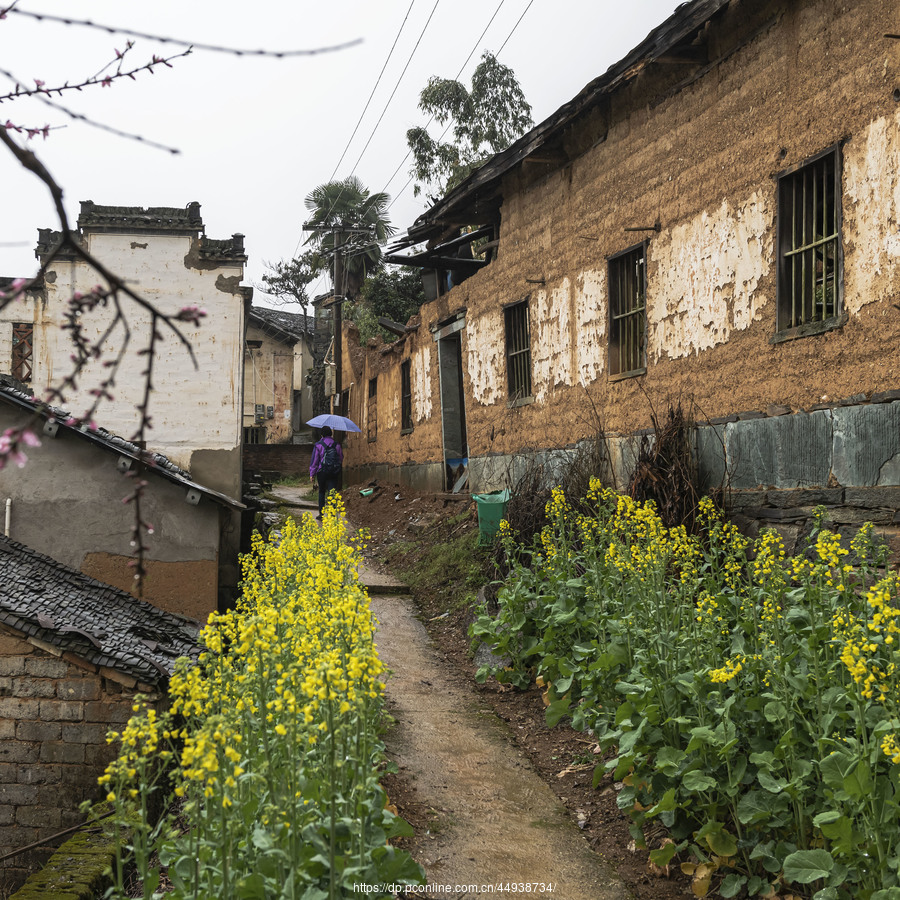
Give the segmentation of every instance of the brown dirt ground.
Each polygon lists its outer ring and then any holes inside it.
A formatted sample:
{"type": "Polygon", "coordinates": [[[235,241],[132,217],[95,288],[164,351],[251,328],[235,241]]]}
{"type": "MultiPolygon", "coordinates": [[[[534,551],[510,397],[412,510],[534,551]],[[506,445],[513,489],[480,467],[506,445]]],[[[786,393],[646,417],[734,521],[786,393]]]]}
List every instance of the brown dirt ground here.
{"type": "MultiPolygon", "coordinates": [[[[692,896],[688,880],[674,863],[663,872],[649,862],[647,850],[636,848],[626,820],[616,805],[616,789],[608,775],[595,790],[591,785],[597,747],[588,734],[576,732],[562,722],[551,730],[546,726],[541,691],[536,687],[522,693],[491,681],[482,686],[474,683],[475,666],[470,658],[467,628],[471,617],[466,609],[454,609],[440,590],[413,595],[420,615],[440,655],[469,680],[484,702],[507,722],[517,744],[583,830],[591,847],[606,859],[637,900],[672,900],[692,896]]],[[[370,566],[384,570],[385,551],[395,542],[446,538],[450,531],[445,521],[469,509],[469,518],[454,523],[452,532],[477,528],[475,505],[471,502],[443,499],[424,493],[384,485],[371,502],[352,487],[343,492],[348,518],[355,526],[368,528],[372,535],[366,553],[370,566]]],[[[440,812],[429,805],[429,798],[418,795],[414,786],[397,773],[385,776],[384,785],[392,802],[415,829],[418,837],[407,842],[410,848],[440,820],[440,812]]],[[[646,835],[651,849],[660,846],[665,832],[646,835]]],[[[407,563],[416,558],[417,549],[412,549],[405,557],[407,563]]]]}

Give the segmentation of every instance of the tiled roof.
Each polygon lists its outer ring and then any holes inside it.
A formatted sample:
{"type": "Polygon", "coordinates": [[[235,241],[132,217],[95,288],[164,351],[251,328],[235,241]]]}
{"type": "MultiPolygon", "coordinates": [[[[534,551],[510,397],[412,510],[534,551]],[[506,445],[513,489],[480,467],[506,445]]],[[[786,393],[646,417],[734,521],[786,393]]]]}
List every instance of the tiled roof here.
{"type": "Polygon", "coordinates": [[[142,230],[147,229],[155,231],[162,230],[178,232],[196,233],[202,230],[203,226],[199,203],[189,203],[185,208],[107,206],[96,204],[92,201],[82,201],[80,214],[77,222],[79,228],[119,230],[123,228],[142,230]]]}
{"type": "Polygon", "coordinates": [[[43,416],[74,432],[107,450],[129,457],[137,461],[142,459],[150,472],[156,472],[170,480],[181,484],[186,488],[198,490],[212,500],[234,508],[243,508],[243,504],[225,495],[191,481],[190,473],[176,465],[163,454],[150,451],[143,451],[136,445],[100,427],[91,430],[85,426],[71,426],[63,424],[71,417],[69,412],[53,407],[43,407],[29,394],[21,390],[9,376],[0,375],[0,401],[32,411],[43,410],[43,416]]]}
{"type": "Polygon", "coordinates": [[[250,310],[250,317],[251,323],[264,329],[271,328],[291,338],[298,339],[305,334],[312,334],[315,330],[315,318],[299,313],[294,313],[262,307],[252,306],[250,310]]]}
{"type": "Polygon", "coordinates": [[[0,622],[18,631],[64,651],[69,651],[93,664],[121,672],[153,686],[161,686],[173,672],[175,660],[183,656],[196,660],[200,651],[197,640],[198,626],[191,621],[161,610],[123,591],[86,576],[0,534],[0,622]]]}

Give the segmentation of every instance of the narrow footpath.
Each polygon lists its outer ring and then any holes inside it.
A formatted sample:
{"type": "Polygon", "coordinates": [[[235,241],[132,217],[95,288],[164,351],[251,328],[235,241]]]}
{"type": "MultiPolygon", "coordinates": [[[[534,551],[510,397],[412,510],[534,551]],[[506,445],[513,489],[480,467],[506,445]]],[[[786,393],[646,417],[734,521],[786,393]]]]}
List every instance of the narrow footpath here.
{"type": "Polygon", "coordinates": [[[531,897],[561,900],[623,900],[631,896],[588,845],[562,805],[511,740],[507,725],[481,704],[476,692],[450,673],[435,652],[409,598],[380,594],[372,596],[371,604],[378,621],[377,646],[382,659],[392,672],[387,682],[388,709],[397,721],[385,737],[389,755],[418,794],[441,815],[430,835],[417,835],[417,859],[426,869],[430,886],[445,886],[424,896],[470,900],[526,891],[531,897]]]}
{"type": "MultiPolygon", "coordinates": [[[[359,575],[369,591],[378,626],[376,638],[380,657],[390,671],[386,686],[387,708],[395,721],[385,737],[388,754],[420,801],[438,813],[427,833],[417,832],[411,851],[428,875],[428,892],[414,895],[435,900],[478,900],[523,894],[539,900],[630,900],[632,895],[591,849],[563,806],[514,743],[508,726],[483,704],[476,690],[437,655],[405,587],[363,565],[359,575]]],[[[272,491],[294,516],[315,515],[317,507],[305,498],[303,489],[279,486],[272,491]]]]}

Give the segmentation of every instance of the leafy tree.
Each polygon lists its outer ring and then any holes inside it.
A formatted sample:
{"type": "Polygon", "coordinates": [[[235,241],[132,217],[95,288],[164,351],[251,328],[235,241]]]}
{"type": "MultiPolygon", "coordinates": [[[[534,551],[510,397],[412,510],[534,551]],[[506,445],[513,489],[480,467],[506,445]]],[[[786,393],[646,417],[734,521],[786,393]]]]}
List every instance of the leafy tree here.
{"type": "Polygon", "coordinates": [[[306,197],[305,204],[311,214],[308,224],[315,227],[307,241],[318,253],[325,266],[332,264],[337,242],[342,252],[344,284],[334,286],[337,292],[351,298],[357,297],[366,276],[381,267],[382,247],[395,231],[386,214],[391,198],[384,192],[370,193],[356,176],[350,176],[345,179],[328,182],[317,187],[306,197]]]}
{"type": "Polygon", "coordinates": [[[389,318],[398,323],[405,324],[409,318],[417,313],[426,300],[420,271],[409,267],[384,267],[368,277],[362,287],[360,297],[349,312],[359,331],[361,344],[365,344],[369,338],[380,335],[386,340],[394,340],[396,335],[381,328],[377,321],[379,317],[389,318]]]}
{"type": "Polygon", "coordinates": [[[285,304],[300,304],[304,315],[308,315],[308,305],[310,301],[307,291],[307,287],[324,267],[322,257],[316,250],[309,250],[300,256],[291,260],[280,260],[274,264],[267,262],[265,264],[268,270],[262,277],[262,282],[254,285],[263,293],[285,304]]]}
{"type": "Polygon", "coordinates": [[[452,140],[445,142],[433,139],[423,126],[407,130],[407,139],[414,161],[411,173],[416,180],[414,192],[418,196],[426,184],[435,195],[443,195],[457,185],[495,153],[505,149],[533,125],[531,110],[512,69],[499,63],[489,51],[485,51],[473,74],[470,90],[456,80],[432,76],[420,95],[419,108],[432,116],[440,126],[452,120],[452,140]]]}

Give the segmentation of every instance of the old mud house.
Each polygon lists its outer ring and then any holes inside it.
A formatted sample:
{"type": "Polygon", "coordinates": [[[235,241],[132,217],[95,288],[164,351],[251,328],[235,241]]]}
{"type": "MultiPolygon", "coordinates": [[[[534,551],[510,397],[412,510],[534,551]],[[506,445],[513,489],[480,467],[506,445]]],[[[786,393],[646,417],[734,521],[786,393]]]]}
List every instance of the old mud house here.
{"type": "Polygon", "coordinates": [[[726,474],[738,504],[753,520],[775,522],[792,540],[816,502],[830,503],[834,520],[847,526],[872,517],[891,535],[900,499],[900,310],[900,47],[897,9],[878,0],[848,4],[834,0],[694,0],[683,5],[636,48],[545,121],[483,166],[417,220],[389,258],[421,267],[432,297],[396,343],[362,353],[346,342],[344,382],[356,383],[346,402],[364,432],[348,439],[349,459],[360,479],[374,475],[418,486],[448,488],[465,466],[472,491],[503,486],[516,454],[566,448],[603,425],[620,478],[628,473],[629,436],[650,425],[651,406],[664,411],[670,400],[692,400],[706,427],[699,429],[698,452],[707,481],[717,484],[726,474]]]}

